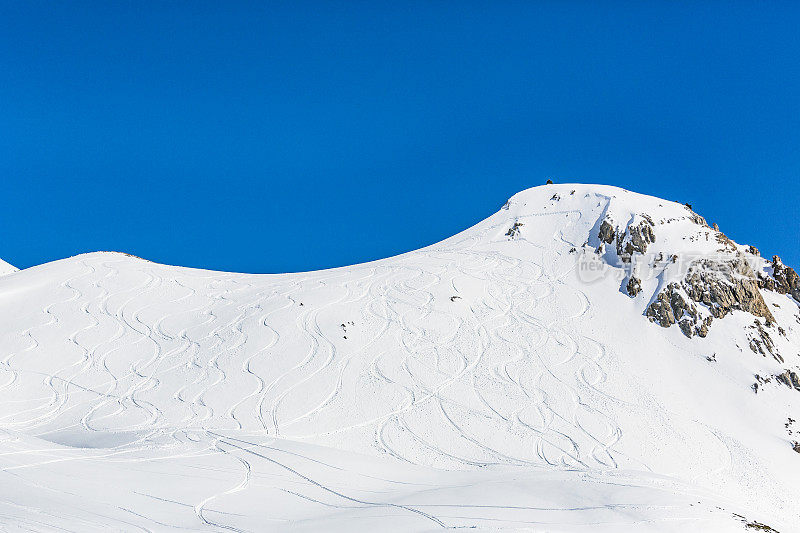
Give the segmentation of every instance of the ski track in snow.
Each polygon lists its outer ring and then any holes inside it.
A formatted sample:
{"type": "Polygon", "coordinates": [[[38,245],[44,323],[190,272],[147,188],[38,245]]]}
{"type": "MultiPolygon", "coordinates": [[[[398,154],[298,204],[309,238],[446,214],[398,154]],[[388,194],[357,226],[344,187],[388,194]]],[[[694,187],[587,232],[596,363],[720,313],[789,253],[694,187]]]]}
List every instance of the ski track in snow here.
{"type": "MultiPolygon", "coordinates": [[[[617,473],[620,469],[659,470],[623,451],[627,427],[616,414],[629,409],[660,423],[657,416],[606,391],[610,345],[578,332],[573,324],[592,312],[590,297],[549,264],[504,253],[495,243],[506,243],[506,219],[420,251],[365,265],[293,275],[250,275],[200,272],[104,254],[81,256],[33,322],[2,355],[0,464],[5,475],[30,489],[38,487],[32,472],[79,463],[132,480],[125,505],[106,503],[85,511],[72,507],[73,529],[207,530],[254,531],[268,523],[272,529],[319,527],[324,516],[356,516],[366,527],[392,519],[399,531],[457,527],[530,527],[569,522],[576,530],[651,525],[701,524],[717,510],[683,516],[687,506],[619,502],[586,507],[458,504],[443,496],[425,466],[452,471],[452,487],[480,487],[484,469],[523,467],[533,472],[559,472],[567,481],[607,487],[641,487],[697,500],[696,490],[654,478],[649,483],[617,473]],[[384,478],[337,455],[330,459],[317,445],[347,449],[350,442],[363,442],[352,450],[410,466],[408,474],[392,466],[384,478]],[[147,474],[163,479],[173,475],[193,486],[169,494],[141,480],[147,474]],[[267,494],[305,509],[299,514],[261,503],[267,494]],[[256,505],[257,520],[248,519],[248,505],[256,505]],[[32,438],[39,444],[33,451],[22,444],[32,438]]],[[[586,213],[567,210],[529,214],[516,219],[533,226],[540,220],[564,219],[548,242],[529,242],[522,235],[512,243],[530,256],[568,257],[569,231],[586,213]]],[[[48,513],[33,500],[18,504],[0,497],[0,518],[33,529],[56,529],[63,516],[48,513]]],[[[714,475],[730,468],[730,452],[711,427],[706,430],[728,455],[710,468],[714,475]]],[[[62,480],[46,490],[76,505],[78,496],[62,480]]]]}

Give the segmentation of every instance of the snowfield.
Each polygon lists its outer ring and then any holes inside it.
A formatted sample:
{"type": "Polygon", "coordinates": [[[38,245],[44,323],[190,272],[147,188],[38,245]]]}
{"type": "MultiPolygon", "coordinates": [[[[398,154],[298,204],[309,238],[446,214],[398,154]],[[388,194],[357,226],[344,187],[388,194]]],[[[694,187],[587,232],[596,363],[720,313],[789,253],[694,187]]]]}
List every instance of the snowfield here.
{"type": "Polygon", "coordinates": [[[606,186],[561,184],[538,187],[517,194],[492,217],[441,243],[393,258],[326,271],[273,275],[224,273],[161,265],[120,253],[87,254],[19,271],[9,267],[0,282],[0,526],[11,531],[433,531],[449,528],[540,531],[756,531],[800,531],[800,456],[791,446],[800,436],[800,392],[774,377],[800,365],[800,305],[790,294],[759,290],[773,320],[738,309],[712,321],[713,304],[687,301],[696,307],[665,328],[645,316],[660,292],[684,278],[697,258],[741,257],[763,276],[773,276],[773,263],[726,239],[686,206],[606,186]],[[603,222],[620,231],[614,245],[605,240],[603,222]],[[641,284],[640,292],[628,290],[632,275],[641,284]],[[708,320],[707,337],[696,333],[708,320]]]}

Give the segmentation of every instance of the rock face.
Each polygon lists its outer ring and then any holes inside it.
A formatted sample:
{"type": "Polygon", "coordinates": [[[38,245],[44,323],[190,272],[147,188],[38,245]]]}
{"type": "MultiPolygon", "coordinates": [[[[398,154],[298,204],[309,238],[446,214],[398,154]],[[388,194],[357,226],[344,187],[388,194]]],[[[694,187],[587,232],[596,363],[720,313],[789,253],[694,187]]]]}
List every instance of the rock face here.
{"type": "Polygon", "coordinates": [[[762,320],[752,334],[751,349],[780,359],[766,329],[776,324],[776,319],[761,293],[761,288],[791,295],[800,303],[800,276],[775,257],[769,275],[763,271],[765,262],[756,248],[738,245],[686,205],[684,216],[675,216],[674,212],[658,217],[659,210],[652,210],[652,214],[634,211],[620,212],[609,208],[604,213],[597,235],[599,245],[594,252],[628,278],[622,286],[630,297],[637,297],[643,292],[643,281],[657,276],[662,279],[660,292],[654,295],[644,315],[662,327],[677,325],[686,337],[707,336],[713,319],[721,319],[739,310],[762,320]],[[663,239],[657,242],[657,231],[663,239]]]}
{"type": "Polygon", "coordinates": [[[776,380],[781,383],[788,387],[793,388],[798,391],[800,391],[800,377],[796,372],[787,369],[784,373],[775,376],[776,380]]]}
{"type": "Polygon", "coordinates": [[[699,260],[692,263],[684,281],[683,286],[690,298],[696,302],[701,302],[707,306],[711,314],[716,318],[722,318],[735,310],[745,311],[755,316],[765,318],[768,323],[773,323],[775,319],[759,291],[759,285],[755,274],[741,253],[734,258],[728,261],[721,261],[705,259],[699,260]]]}
{"type": "Polygon", "coordinates": [[[649,244],[656,242],[656,238],[652,228],[653,226],[652,220],[647,218],[636,225],[628,227],[623,234],[619,235],[617,239],[617,253],[624,263],[630,262],[631,256],[635,253],[645,254],[649,244]]]}
{"type": "Polygon", "coordinates": [[[711,323],[711,317],[722,318],[737,309],[765,319],[768,325],[774,323],[775,319],[759,291],[759,281],[742,254],[738,254],[730,260],[702,259],[694,261],[681,284],[673,283],[664,289],[646,311],[646,315],[663,327],[668,327],[674,323],[678,323],[685,335],[690,338],[694,333],[705,338],[711,323]],[[683,294],[691,301],[702,304],[711,316],[703,318],[695,305],[687,302],[683,294]],[[668,302],[675,320],[671,321],[663,305],[668,302]]]}
{"type": "Polygon", "coordinates": [[[655,322],[665,328],[677,323],[684,335],[690,338],[695,335],[706,337],[710,326],[713,320],[712,316],[703,317],[698,310],[697,306],[684,298],[685,291],[678,283],[672,283],[664,290],[659,293],[654,302],[650,304],[645,313],[649,318],[651,322],[655,322]]]}
{"type": "Polygon", "coordinates": [[[773,274],[771,278],[767,276],[763,275],[759,277],[759,285],[763,288],[777,292],[781,294],[790,294],[796,301],[800,302],[800,276],[791,268],[783,264],[779,256],[773,256],[772,262],[773,274]]]}
{"type": "Polygon", "coordinates": [[[611,224],[605,219],[601,224],[598,237],[599,237],[600,241],[609,244],[613,243],[615,236],[615,231],[611,224]]]}
{"type": "Polygon", "coordinates": [[[599,229],[598,238],[601,243],[612,244],[616,241],[616,251],[619,258],[625,263],[630,263],[633,253],[645,254],[649,245],[655,242],[656,238],[653,228],[654,224],[651,218],[647,215],[641,215],[642,220],[635,224],[631,224],[621,231],[617,229],[607,220],[603,221],[599,229]]]}
{"type": "Polygon", "coordinates": [[[748,327],[753,331],[748,333],[749,345],[750,349],[755,353],[765,356],[769,353],[773,358],[779,362],[784,362],[783,358],[777,350],[771,337],[762,324],[757,320],[755,320],[752,326],[748,327]]]}
{"type": "Polygon", "coordinates": [[[675,315],[670,304],[670,298],[668,292],[661,291],[647,309],[645,314],[649,318],[651,322],[656,322],[661,326],[666,328],[676,323],[675,322],[675,315]]]}
{"type": "Polygon", "coordinates": [[[630,297],[634,297],[638,295],[642,290],[641,286],[641,282],[636,276],[631,276],[627,284],[626,289],[630,297]]]}

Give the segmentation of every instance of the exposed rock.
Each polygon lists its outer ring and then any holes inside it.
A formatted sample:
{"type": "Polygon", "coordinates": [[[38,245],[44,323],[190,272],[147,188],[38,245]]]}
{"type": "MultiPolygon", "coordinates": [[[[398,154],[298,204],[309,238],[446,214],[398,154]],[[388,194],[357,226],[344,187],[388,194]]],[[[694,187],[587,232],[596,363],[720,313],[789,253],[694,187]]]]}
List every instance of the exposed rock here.
{"type": "Polygon", "coordinates": [[[509,229],[505,235],[510,237],[513,238],[519,234],[520,232],[520,228],[524,224],[516,221],[513,226],[509,229]]]}
{"type": "Polygon", "coordinates": [[[623,262],[630,263],[631,257],[634,253],[645,254],[649,244],[655,242],[656,237],[653,231],[654,222],[650,216],[646,215],[639,215],[643,218],[638,224],[628,226],[624,231],[620,231],[614,228],[608,219],[602,222],[599,230],[598,237],[601,243],[612,244],[616,239],[616,252],[623,262]]]}
{"type": "MultiPolygon", "coordinates": [[[[752,521],[744,523],[747,529],[751,529],[768,533],[779,533],[778,531],[767,525],[756,521],[752,521]]],[[[798,449],[794,451],[799,451],[798,449]]]]}
{"type": "Polygon", "coordinates": [[[783,264],[779,256],[773,256],[772,262],[773,270],[773,277],[775,281],[775,291],[782,294],[789,294],[800,303],[800,278],[794,269],[783,264]]]}
{"type": "MultiPolygon", "coordinates": [[[[677,323],[684,334],[688,337],[695,335],[706,338],[713,318],[722,318],[736,310],[747,312],[757,317],[764,318],[768,327],[776,321],[758,289],[771,281],[776,286],[781,283],[771,278],[763,279],[758,278],[742,253],[737,252],[731,259],[700,259],[692,262],[686,275],[681,283],[672,283],[665,288],[648,308],[645,314],[653,321],[664,327],[677,323]],[[707,311],[699,311],[693,302],[703,304],[707,311]]],[[[751,347],[755,352],[764,354],[769,353],[778,360],[779,356],[769,335],[760,323],[756,321],[758,325],[751,341],[751,347]]],[[[721,243],[725,243],[729,240],[723,234],[718,234],[721,243]]]]}
{"type": "Polygon", "coordinates": [[[754,272],[750,266],[740,253],[734,259],[726,261],[703,259],[693,262],[682,285],[692,300],[704,303],[715,318],[722,318],[734,310],[739,310],[747,312],[755,316],[765,318],[768,323],[773,323],[775,319],[759,291],[759,284],[754,272]]]}
{"type": "Polygon", "coordinates": [[[600,241],[605,243],[610,244],[614,241],[615,237],[615,230],[607,220],[604,220],[601,224],[598,237],[599,237],[600,241]]]}
{"type": "Polygon", "coordinates": [[[657,295],[656,299],[647,309],[645,314],[650,318],[651,322],[656,322],[663,327],[668,327],[677,323],[684,335],[690,338],[696,335],[703,337],[707,336],[709,327],[713,318],[709,316],[703,318],[695,305],[684,298],[682,289],[679,284],[673,283],[657,295]]]}
{"type": "Polygon", "coordinates": [[[800,377],[796,372],[787,369],[781,374],[776,375],[775,377],[778,382],[786,386],[794,389],[800,391],[800,377]]]}
{"type": "Polygon", "coordinates": [[[694,333],[694,329],[691,320],[687,319],[682,319],[678,324],[681,330],[687,338],[691,338],[694,333]]]}
{"type": "Polygon", "coordinates": [[[716,234],[716,238],[719,243],[723,245],[723,248],[719,249],[720,252],[730,252],[735,253],[737,250],[735,243],[724,234],[720,232],[716,234]]]}
{"type": "Polygon", "coordinates": [[[644,254],[649,244],[655,242],[656,238],[652,228],[652,222],[646,219],[638,224],[629,226],[624,233],[617,238],[617,252],[624,262],[629,262],[633,253],[637,253],[644,254]]]}
{"type": "Polygon", "coordinates": [[[752,386],[751,386],[756,394],[758,393],[759,388],[763,385],[767,383],[770,383],[772,379],[771,377],[763,377],[757,374],[755,375],[756,381],[752,386]]]}
{"type": "Polygon", "coordinates": [[[769,334],[758,320],[755,320],[753,326],[749,327],[756,331],[748,334],[749,344],[751,351],[766,356],[768,352],[773,358],[782,363],[784,360],[782,356],[778,353],[772,340],[769,334]]]}
{"type": "Polygon", "coordinates": [[[631,276],[627,284],[626,288],[629,296],[634,297],[638,295],[642,291],[641,282],[637,277],[631,276]]]}
{"type": "Polygon", "coordinates": [[[651,322],[656,322],[662,327],[667,328],[676,323],[675,318],[670,302],[668,294],[662,290],[657,296],[655,300],[648,307],[645,314],[649,318],[651,322]]]}
{"type": "Polygon", "coordinates": [[[760,256],[760,251],[754,246],[750,245],[747,249],[747,252],[753,255],[761,257],[760,256]]]}

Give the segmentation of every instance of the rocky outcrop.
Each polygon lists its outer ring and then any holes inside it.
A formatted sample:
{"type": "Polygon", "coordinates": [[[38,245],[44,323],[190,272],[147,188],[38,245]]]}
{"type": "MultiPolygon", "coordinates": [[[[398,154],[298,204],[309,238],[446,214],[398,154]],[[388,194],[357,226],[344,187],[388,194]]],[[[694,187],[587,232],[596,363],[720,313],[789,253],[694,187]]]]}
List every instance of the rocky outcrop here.
{"type": "MultiPolygon", "coordinates": [[[[741,253],[729,260],[701,259],[693,262],[681,284],[673,283],[661,292],[647,310],[645,315],[665,328],[676,322],[687,337],[695,335],[706,337],[713,318],[722,318],[736,310],[743,311],[766,320],[767,325],[774,323],[775,319],[759,291],[759,280],[741,253]],[[694,303],[702,304],[711,316],[703,318],[694,303]],[[672,320],[667,311],[672,311],[672,320]],[[669,310],[664,306],[669,303],[669,310]]],[[[763,340],[758,346],[767,345],[763,340]]]]}
{"type": "Polygon", "coordinates": [[[775,283],[774,290],[781,294],[790,294],[796,301],[800,302],[800,278],[795,270],[783,264],[779,256],[773,256],[772,262],[773,272],[773,278],[775,283]]]}
{"type": "Polygon", "coordinates": [[[800,392],[800,377],[796,372],[787,369],[781,374],[776,375],[775,377],[778,382],[786,386],[794,389],[800,392]]]}
{"type": "Polygon", "coordinates": [[[616,242],[616,251],[618,256],[625,263],[629,263],[633,254],[636,253],[643,254],[647,251],[648,245],[656,241],[656,237],[653,231],[654,223],[650,217],[646,215],[640,215],[642,219],[638,224],[631,224],[624,231],[620,231],[614,228],[608,219],[603,221],[599,229],[598,238],[602,243],[609,244],[616,242]]]}
{"type": "Polygon", "coordinates": [[[759,284],[756,276],[749,264],[740,253],[735,258],[725,261],[702,259],[692,263],[683,283],[683,287],[692,300],[705,304],[714,318],[722,318],[736,309],[767,319],[767,323],[773,323],[775,319],[759,291],[759,284]]]}
{"type": "Polygon", "coordinates": [[[606,219],[601,224],[598,237],[601,242],[609,244],[613,243],[615,236],[615,230],[610,223],[606,219]]]}
{"type": "Polygon", "coordinates": [[[752,351],[763,356],[770,355],[779,362],[783,363],[784,359],[777,350],[771,337],[762,324],[756,319],[753,324],[747,329],[751,330],[748,334],[749,346],[752,351]]]}
{"type": "Polygon", "coordinates": [[[710,227],[704,217],[694,212],[692,204],[685,203],[684,205],[686,209],[690,212],[689,219],[694,223],[701,226],[706,227],[710,227]]]}
{"type": "Polygon", "coordinates": [[[642,291],[641,282],[637,277],[631,276],[626,286],[626,289],[629,296],[634,297],[638,295],[642,291]]]}
{"type": "Polygon", "coordinates": [[[617,253],[624,263],[630,262],[631,257],[634,253],[645,254],[649,244],[654,243],[656,239],[653,229],[653,223],[648,217],[636,225],[628,226],[623,234],[619,235],[617,239],[617,253]]]}
{"type": "Polygon", "coordinates": [[[655,300],[648,307],[645,314],[651,321],[656,323],[665,328],[669,327],[675,323],[675,316],[670,303],[670,299],[667,292],[662,291],[657,296],[655,300]]]}
{"type": "Polygon", "coordinates": [[[647,309],[645,314],[650,320],[665,328],[677,323],[684,335],[690,338],[695,335],[706,337],[714,317],[709,316],[703,317],[696,305],[683,297],[685,292],[679,284],[671,283],[665,290],[661,291],[647,309]]]}
{"type": "Polygon", "coordinates": [[[505,235],[513,239],[515,237],[520,233],[520,229],[523,225],[523,223],[517,222],[516,221],[510,229],[509,229],[505,235]]]}

